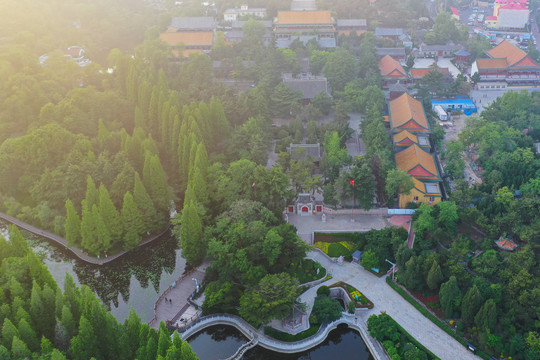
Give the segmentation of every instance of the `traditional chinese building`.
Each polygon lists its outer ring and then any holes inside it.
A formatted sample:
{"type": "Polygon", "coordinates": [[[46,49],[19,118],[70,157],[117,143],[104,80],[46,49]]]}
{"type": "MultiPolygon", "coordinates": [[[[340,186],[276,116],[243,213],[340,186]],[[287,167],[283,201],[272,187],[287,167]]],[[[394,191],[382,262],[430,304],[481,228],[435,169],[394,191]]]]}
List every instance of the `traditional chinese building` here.
{"type": "Polygon", "coordinates": [[[391,101],[389,107],[389,113],[390,127],[393,134],[406,130],[413,133],[424,133],[428,134],[430,130],[424,110],[421,102],[413,98],[408,94],[406,93],[391,101]]]}
{"type": "Polygon", "coordinates": [[[233,8],[225,10],[224,15],[224,21],[236,21],[240,17],[247,16],[251,16],[257,18],[262,18],[266,17],[266,8],[249,8],[248,5],[241,5],[240,8],[233,8]]]}
{"type": "Polygon", "coordinates": [[[412,177],[414,183],[414,187],[408,195],[403,193],[399,195],[399,206],[404,209],[409,202],[430,204],[428,205],[434,205],[441,201],[442,197],[442,193],[440,187],[440,178],[437,163],[434,156],[417,145],[413,144],[404,150],[395,154],[396,167],[400,169],[412,177]]]}
{"type": "Polygon", "coordinates": [[[160,34],[160,39],[165,42],[173,48],[173,54],[178,57],[181,55],[185,57],[192,53],[207,53],[211,51],[214,41],[214,37],[216,26],[215,18],[209,17],[176,17],[172,19],[171,24],[166,32],[160,34]]]}
{"type": "Polygon", "coordinates": [[[540,84],[540,66],[535,62],[523,51],[504,39],[499,45],[486,52],[488,59],[479,59],[472,64],[471,71],[471,75],[478,73],[480,76],[480,82],[476,85],[480,88],[491,89],[498,89],[505,88],[510,85],[535,85],[540,84]]]}
{"type": "Polygon", "coordinates": [[[282,48],[287,48],[296,38],[306,44],[310,39],[316,39],[319,45],[324,48],[336,48],[336,35],[335,21],[332,17],[329,11],[279,11],[277,16],[274,20],[274,26],[273,31],[276,42],[276,46],[282,48]]]}
{"type": "Polygon", "coordinates": [[[379,60],[379,65],[380,73],[383,79],[383,88],[387,88],[391,84],[397,83],[398,81],[403,84],[407,83],[409,79],[408,76],[400,63],[389,55],[385,55],[384,57],[379,60]]]}

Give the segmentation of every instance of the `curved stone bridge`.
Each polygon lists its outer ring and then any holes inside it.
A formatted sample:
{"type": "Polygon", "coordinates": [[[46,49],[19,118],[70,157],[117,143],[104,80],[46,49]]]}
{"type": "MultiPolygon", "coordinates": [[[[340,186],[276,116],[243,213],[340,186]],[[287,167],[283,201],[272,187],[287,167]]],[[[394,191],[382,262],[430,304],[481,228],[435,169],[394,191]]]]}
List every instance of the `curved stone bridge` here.
{"type": "Polygon", "coordinates": [[[246,344],[242,347],[230,359],[237,359],[250,348],[257,345],[276,352],[283,353],[296,353],[308,350],[322,343],[327,337],[329,333],[341,324],[346,324],[351,328],[358,331],[374,357],[378,360],[389,360],[387,355],[378,342],[377,342],[368,335],[365,326],[365,322],[351,314],[343,313],[342,318],[327,324],[323,324],[319,330],[315,335],[299,341],[293,342],[285,342],[274,339],[257,330],[244,320],[237,316],[226,314],[218,314],[202,317],[197,321],[186,328],[182,329],[178,329],[183,340],[186,340],[198,332],[208,327],[215,325],[229,325],[238,329],[249,341],[247,344],[253,345],[241,351],[246,344]]]}

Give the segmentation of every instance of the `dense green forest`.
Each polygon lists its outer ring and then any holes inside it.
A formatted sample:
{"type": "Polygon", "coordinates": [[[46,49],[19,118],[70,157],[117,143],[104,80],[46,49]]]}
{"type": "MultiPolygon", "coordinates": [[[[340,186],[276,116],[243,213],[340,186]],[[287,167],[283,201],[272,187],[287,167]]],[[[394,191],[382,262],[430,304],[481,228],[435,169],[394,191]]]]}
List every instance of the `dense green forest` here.
{"type": "Polygon", "coordinates": [[[122,325],[104,308],[91,289],[83,285],[79,290],[70,275],[66,276],[63,290],[59,288],[47,269],[28,246],[25,240],[16,227],[10,227],[9,241],[0,236],[0,323],[2,324],[0,334],[0,359],[25,359],[53,360],[70,359],[132,359],[193,360],[197,359],[188,343],[182,341],[176,332],[172,335],[162,322],[157,332],[141,321],[132,309],[128,318],[122,325]]]}
{"type": "Polygon", "coordinates": [[[538,343],[538,329],[540,298],[540,280],[538,251],[540,235],[540,160],[534,152],[532,144],[540,140],[540,95],[523,93],[508,93],[497,100],[478,117],[472,117],[456,142],[449,143],[446,148],[448,171],[457,178],[462,178],[465,164],[464,154],[476,154],[476,163],[482,173],[482,184],[470,187],[461,179],[449,200],[434,207],[422,206],[414,215],[416,236],[413,251],[402,246],[395,255],[400,270],[399,281],[410,290],[438,296],[439,306],[446,318],[454,321],[458,334],[465,334],[490,352],[518,359],[538,359],[540,355],[538,343]],[[506,252],[497,248],[494,243],[499,237],[511,239],[520,246],[513,252],[506,252]]]}

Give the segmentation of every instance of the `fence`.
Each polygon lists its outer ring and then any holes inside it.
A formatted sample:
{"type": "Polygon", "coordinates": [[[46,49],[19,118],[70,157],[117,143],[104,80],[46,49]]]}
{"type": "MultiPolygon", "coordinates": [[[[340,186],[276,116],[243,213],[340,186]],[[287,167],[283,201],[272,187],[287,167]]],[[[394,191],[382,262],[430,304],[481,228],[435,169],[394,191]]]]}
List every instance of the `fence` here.
{"type": "MultiPolygon", "coordinates": [[[[164,296],[168,294],[172,288],[173,288],[172,283],[159,297],[156,302],[155,301],[153,312],[154,310],[154,316],[152,320],[147,324],[151,327],[157,318],[157,307],[159,303],[163,298],[164,296]]],[[[184,278],[192,274],[196,269],[194,268],[178,278],[178,279],[175,283],[178,285],[184,278]]]]}
{"type": "Polygon", "coordinates": [[[387,211],[388,215],[412,215],[415,213],[416,209],[388,209],[387,211]]]}

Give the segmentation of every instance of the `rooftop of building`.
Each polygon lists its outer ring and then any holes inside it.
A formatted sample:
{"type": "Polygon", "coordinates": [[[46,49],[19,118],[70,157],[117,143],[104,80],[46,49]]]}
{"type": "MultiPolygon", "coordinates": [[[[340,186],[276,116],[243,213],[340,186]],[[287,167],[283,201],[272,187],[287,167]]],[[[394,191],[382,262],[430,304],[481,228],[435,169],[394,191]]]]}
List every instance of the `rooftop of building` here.
{"type": "Polygon", "coordinates": [[[333,24],[334,20],[331,15],[330,11],[279,11],[277,16],[275,20],[275,25],[298,24],[333,24]]]}
{"type": "Polygon", "coordinates": [[[518,246],[517,244],[510,239],[506,238],[503,238],[502,236],[497,240],[495,241],[496,245],[501,249],[509,251],[511,251],[515,250],[518,246]]]}
{"type": "Polygon", "coordinates": [[[377,27],[374,32],[375,36],[399,36],[404,34],[404,32],[402,28],[383,28],[377,27]]]}
{"type": "Polygon", "coordinates": [[[192,30],[212,30],[216,27],[216,23],[213,17],[173,17],[171,23],[171,28],[177,29],[177,31],[192,30]]]}
{"type": "Polygon", "coordinates": [[[341,27],[366,27],[367,25],[366,19],[339,19],[338,18],[337,23],[338,28],[341,27]]]}
{"type": "Polygon", "coordinates": [[[405,48],[401,47],[397,47],[399,48],[376,48],[376,52],[378,56],[390,55],[391,56],[406,56],[405,48]]]}
{"type": "Polygon", "coordinates": [[[398,168],[412,176],[420,178],[430,179],[432,180],[439,179],[437,167],[433,155],[425,151],[417,145],[413,144],[406,149],[395,154],[396,166],[398,168]]]}
{"type": "Polygon", "coordinates": [[[392,128],[397,128],[405,125],[411,121],[413,121],[417,124],[417,128],[428,130],[429,128],[421,102],[413,98],[408,94],[406,93],[391,101],[390,102],[390,119],[392,128]]]}
{"type": "Polygon", "coordinates": [[[399,62],[389,55],[386,55],[379,60],[379,66],[380,72],[383,77],[390,75],[397,76],[401,75],[404,79],[407,77],[405,72],[402,66],[399,62]]]}
{"type": "Polygon", "coordinates": [[[420,79],[427,75],[428,73],[433,72],[438,72],[445,76],[450,76],[450,73],[448,68],[414,68],[412,69],[411,70],[411,76],[415,79],[420,79]]]}
{"type": "Polygon", "coordinates": [[[171,46],[176,46],[181,43],[187,46],[212,46],[214,33],[210,31],[208,32],[166,32],[160,34],[160,39],[164,41],[171,46]]]}
{"type": "Polygon", "coordinates": [[[312,99],[318,94],[325,91],[328,95],[328,85],[327,78],[323,76],[306,76],[298,78],[283,76],[283,82],[295,90],[303,92],[303,99],[312,99]]]}
{"type": "Polygon", "coordinates": [[[487,52],[488,56],[493,59],[505,59],[510,66],[514,65],[524,58],[527,54],[516,46],[505,40],[487,52]]]}
{"type": "Polygon", "coordinates": [[[290,155],[298,160],[304,160],[308,157],[311,157],[315,161],[321,160],[322,156],[322,151],[321,147],[319,143],[315,144],[290,144],[289,151],[290,155]]]}

